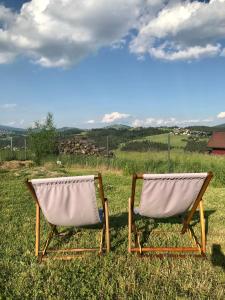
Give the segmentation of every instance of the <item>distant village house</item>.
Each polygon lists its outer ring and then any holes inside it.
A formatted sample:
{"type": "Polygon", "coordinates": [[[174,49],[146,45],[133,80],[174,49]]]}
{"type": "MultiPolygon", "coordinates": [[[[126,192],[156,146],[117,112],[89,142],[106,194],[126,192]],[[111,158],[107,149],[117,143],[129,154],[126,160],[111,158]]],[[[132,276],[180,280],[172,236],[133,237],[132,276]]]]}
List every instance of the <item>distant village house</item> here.
{"type": "Polygon", "coordinates": [[[210,147],[209,153],[213,155],[225,155],[225,132],[214,132],[209,140],[208,145],[209,149],[210,147]]]}

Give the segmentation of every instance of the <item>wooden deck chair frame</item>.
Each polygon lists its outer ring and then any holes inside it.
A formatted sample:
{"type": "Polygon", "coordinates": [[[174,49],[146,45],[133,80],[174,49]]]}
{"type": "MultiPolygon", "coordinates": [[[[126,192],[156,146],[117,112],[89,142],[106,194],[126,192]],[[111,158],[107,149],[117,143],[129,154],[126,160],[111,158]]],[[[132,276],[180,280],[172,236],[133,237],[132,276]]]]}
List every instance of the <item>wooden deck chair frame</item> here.
{"type": "Polygon", "coordinates": [[[183,234],[188,231],[192,240],[193,240],[195,247],[142,247],[140,241],[140,232],[138,232],[135,222],[134,215],[135,189],[136,191],[136,181],[140,179],[143,180],[143,174],[134,174],[132,180],[132,186],[131,197],[129,198],[128,211],[128,252],[131,253],[136,252],[140,254],[145,252],[172,253],[183,253],[181,252],[191,253],[191,252],[200,254],[205,257],[206,251],[206,241],[205,224],[203,204],[203,196],[213,176],[212,172],[208,172],[208,174],[198,195],[192,207],[188,212],[186,217],[183,223],[182,229],[180,233],[183,234]],[[190,225],[193,216],[197,209],[199,208],[200,221],[201,233],[201,242],[199,242],[193,230],[190,225]],[[132,247],[132,234],[134,234],[135,242],[135,247],[132,247]]]}
{"type": "MultiPolygon", "coordinates": [[[[50,252],[61,253],[75,253],[94,252],[98,252],[99,255],[102,255],[104,250],[108,254],[110,250],[110,239],[109,218],[108,199],[104,195],[102,177],[100,173],[93,178],[98,182],[97,186],[98,186],[99,195],[102,203],[103,213],[102,225],[101,232],[99,248],[75,248],[52,250],[54,249],[48,250],[50,242],[54,236],[60,234],[57,229],[57,225],[53,225],[46,221],[50,225],[51,229],[49,233],[43,249],[41,251],[40,246],[40,205],[33,186],[31,182],[27,179],[25,183],[32,195],[32,196],[36,203],[36,226],[35,233],[36,231],[35,250],[35,255],[40,262],[48,257],[46,257],[47,252],[52,253],[50,252]],[[105,245],[105,247],[102,246],[105,245]]],[[[72,259],[78,257],[77,255],[63,255],[59,256],[54,256],[53,259],[57,259],[66,260],[72,259]]]]}

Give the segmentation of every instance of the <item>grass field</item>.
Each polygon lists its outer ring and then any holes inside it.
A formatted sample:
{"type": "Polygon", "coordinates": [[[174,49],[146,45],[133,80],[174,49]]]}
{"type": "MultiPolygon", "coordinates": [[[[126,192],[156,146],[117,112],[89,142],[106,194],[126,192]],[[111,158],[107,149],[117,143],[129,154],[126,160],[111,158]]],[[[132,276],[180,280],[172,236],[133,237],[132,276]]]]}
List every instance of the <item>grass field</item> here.
{"type": "MultiPolygon", "coordinates": [[[[130,175],[125,175],[119,169],[109,170],[104,166],[99,164],[98,168],[80,167],[71,164],[64,168],[60,168],[51,163],[41,167],[17,167],[5,169],[3,165],[0,170],[0,231],[0,299],[224,299],[225,291],[225,212],[225,186],[215,187],[211,185],[205,196],[205,204],[207,227],[207,259],[189,257],[176,259],[169,257],[161,259],[154,257],[145,257],[141,258],[127,253],[127,201],[130,194],[131,179],[130,175]],[[48,261],[38,264],[34,256],[35,206],[33,201],[24,184],[25,178],[65,176],[70,175],[92,174],[101,171],[103,175],[105,193],[109,199],[111,236],[112,250],[110,254],[100,257],[93,254],[71,261],[48,261]]],[[[86,229],[83,235],[78,233],[70,239],[62,242],[68,246],[72,244],[87,245],[99,244],[99,234],[97,230],[91,229],[86,229]]],[[[153,245],[169,245],[176,246],[178,242],[182,244],[187,242],[185,238],[173,234],[170,236],[165,234],[155,236],[152,240],[153,245]]],[[[173,230],[180,229],[180,224],[169,221],[162,224],[154,223],[160,228],[173,230]]],[[[147,220],[138,220],[139,226],[144,228],[151,223],[147,220]]],[[[42,229],[46,238],[47,228],[42,221],[42,229]]],[[[140,162],[146,158],[139,156],[140,162]]],[[[197,230],[197,224],[193,227],[197,230]]]]}
{"type": "MultiPolygon", "coordinates": [[[[104,157],[82,156],[66,156],[64,155],[57,158],[62,161],[65,166],[77,165],[98,168],[105,167],[117,170],[122,170],[124,174],[129,175],[133,174],[134,172],[145,173],[143,172],[152,173],[183,172],[205,172],[212,171],[215,175],[212,182],[213,186],[217,187],[221,187],[225,186],[225,157],[219,156],[211,156],[207,154],[189,153],[184,153],[179,151],[171,151],[170,163],[168,160],[168,153],[164,151],[153,151],[144,153],[134,152],[115,151],[115,157],[108,159],[104,157]]],[[[50,157],[45,160],[48,161],[56,161],[56,157],[50,157]]]]}
{"type": "MultiPolygon", "coordinates": [[[[188,136],[182,135],[178,135],[170,134],[170,143],[172,147],[177,148],[183,149],[186,145],[186,142],[188,138],[188,136]]],[[[145,140],[148,140],[154,142],[167,144],[168,142],[168,133],[163,134],[155,135],[154,135],[143,138],[141,139],[145,140]]],[[[200,138],[201,141],[208,141],[208,138],[200,138]]]]}

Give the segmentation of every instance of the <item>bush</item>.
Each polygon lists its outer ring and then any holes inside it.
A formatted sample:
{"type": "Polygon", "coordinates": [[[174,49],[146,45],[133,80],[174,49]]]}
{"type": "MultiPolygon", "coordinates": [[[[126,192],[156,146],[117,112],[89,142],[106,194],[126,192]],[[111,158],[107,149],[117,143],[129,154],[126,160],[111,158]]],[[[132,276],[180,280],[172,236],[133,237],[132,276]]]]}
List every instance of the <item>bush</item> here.
{"type": "Polygon", "coordinates": [[[121,149],[123,151],[137,151],[141,152],[154,151],[154,150],[159,151],[167,151],[168,149],[168,145],[164,143],[155,142],[149,141],[133,141],[135,142],[130,142],[124,145],[121,149]]]}
{"type": "Polygon", "coordinates": [[[50,113],[48,113],[45,121],[42,123],[38,121],[35,124],[34,128],[30,128],[28,131],[28,141],[31,151],[34,156],[34,160],[36,164],[40,164],[42,159],[47,155],[52,154],[56,154],[57,152],[57,133],[53,120],[53,115],[50,113]]]}
{"type": "Polygon", "coordinates": [[[184,151],[195,152],[202,153],[207,152],[207,142],[205,141],[203,141],[190,139],[187,142],[186,147],[185,145],[184,151]]]}

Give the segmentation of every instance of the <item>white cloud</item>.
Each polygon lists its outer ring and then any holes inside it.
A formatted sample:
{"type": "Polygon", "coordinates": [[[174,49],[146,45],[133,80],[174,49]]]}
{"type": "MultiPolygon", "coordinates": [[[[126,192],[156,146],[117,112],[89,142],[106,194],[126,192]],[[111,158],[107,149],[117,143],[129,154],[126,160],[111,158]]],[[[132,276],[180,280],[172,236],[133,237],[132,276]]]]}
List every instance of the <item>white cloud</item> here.
{"type": "Polygon", "coordinates": [[[90,124],[94,124],[95,122],[95,120],[88,120],[87,123],[90,124]]]}
{"type": "Polygon", "coordinates": [[[146,17],[143,22],[139,25],[139,30],[137,35],[132,41],[130,45],[130,51],[141,56],[148,54],[155,58],[173,61],[174,60],[191,60],[209,56],[215,56],[220,55],[222,51],[220,42],[225,40],[225,0],[213,0],[208,3],[206,3],[195,1],[174,1],[170,0],[164,7],[159,7],[158,12],[149,18],[146,17]]]}
{"type": "Polygon", "coordinates": [[[128,114],[116,112],[113,112],[109,114],[105,114],[103,117],[101,122],[104,123],[112,123],[112,122],[128,118],[129,117],[131,116],[128,114]]]}
{"type": "Polygon", "coordinates": [[[214,120],[213,118],[201,119],[189,119],[183,120],[177,119],[173,117],[169,118],[154,118],[150,117],[152,118],[140,119],[136,119],[132,122],[132,126],[135,127],[148,127],[154,126],[152,127],[169,126],[186,126],[195,124],[199,124],[213,122],[214,120]]]}
{"type": "Polygon", "coordinates": [[[146,54],[158,59],[173,61],[178,60],[190,60],[221,55],[225,57],[225,51],[222,47],[225,37],[225,0],[212,0],[208,3],[188,0],[113,0],[33,0],[23,5],[20,12],[14,12],[0,4],[0,64],[12,62],[18,55],[29,57],[35,63],[45,67],[68,67],[79,62],[87,56],[95,53],[103,47],[120,48],[128,44],[130,51],[138,56],[141,61],[146,54]]]}
{"type": "Polygon", "coordinates": [[[225,112],[220,112],[217,116],[218,119],[222,119],[225,118],[225,112]]]}
{"type": "Polygon", "coordinates": [[[7,123],[3,124],[6,126],[12,126],[16,124],[16,122],[15,121],[12,121],[7,123]]]}
{"type": "Polygon", "coordinates": [[[206,57],[214,56],[220,53],[220,45],[211,45],[209,44],[203,47],[199,46],[190,47],[182,49],[181,49],[174,47],[173,52],[167,52],[166,47],[166,45],[162,45],[161,47],[157,48],[153,48],[149,49],[149,53],[156,58],[161,59],[173,61],[176,60],[191,60],[206,57]]]}
{"type": "Polygon", "coordinates": [[[29,57],[36,63],[46,67],[67,67],[78,62],[86,56],[96,52],[99,49],[106,46],[118,45],[129,32],[138,17],[139,11],[139,5],[142,0],[97,0],[87,0],[83,1],[77,0],[32,0],[31,2],[25,3],[22,7],[20,12],[14,14],[0,5],[0,23],[3,23],[3,28],[0,32],[0,63],[6,63],[13,59],[16,55],[25,55],[29,57]]]}
{"type": "Polygon", "coordinates": [[[0,105],[0,108],[5,109],[9,109],[14,108],[18,105],[14,103],[5,103],[7,104],[0,105]]]}

